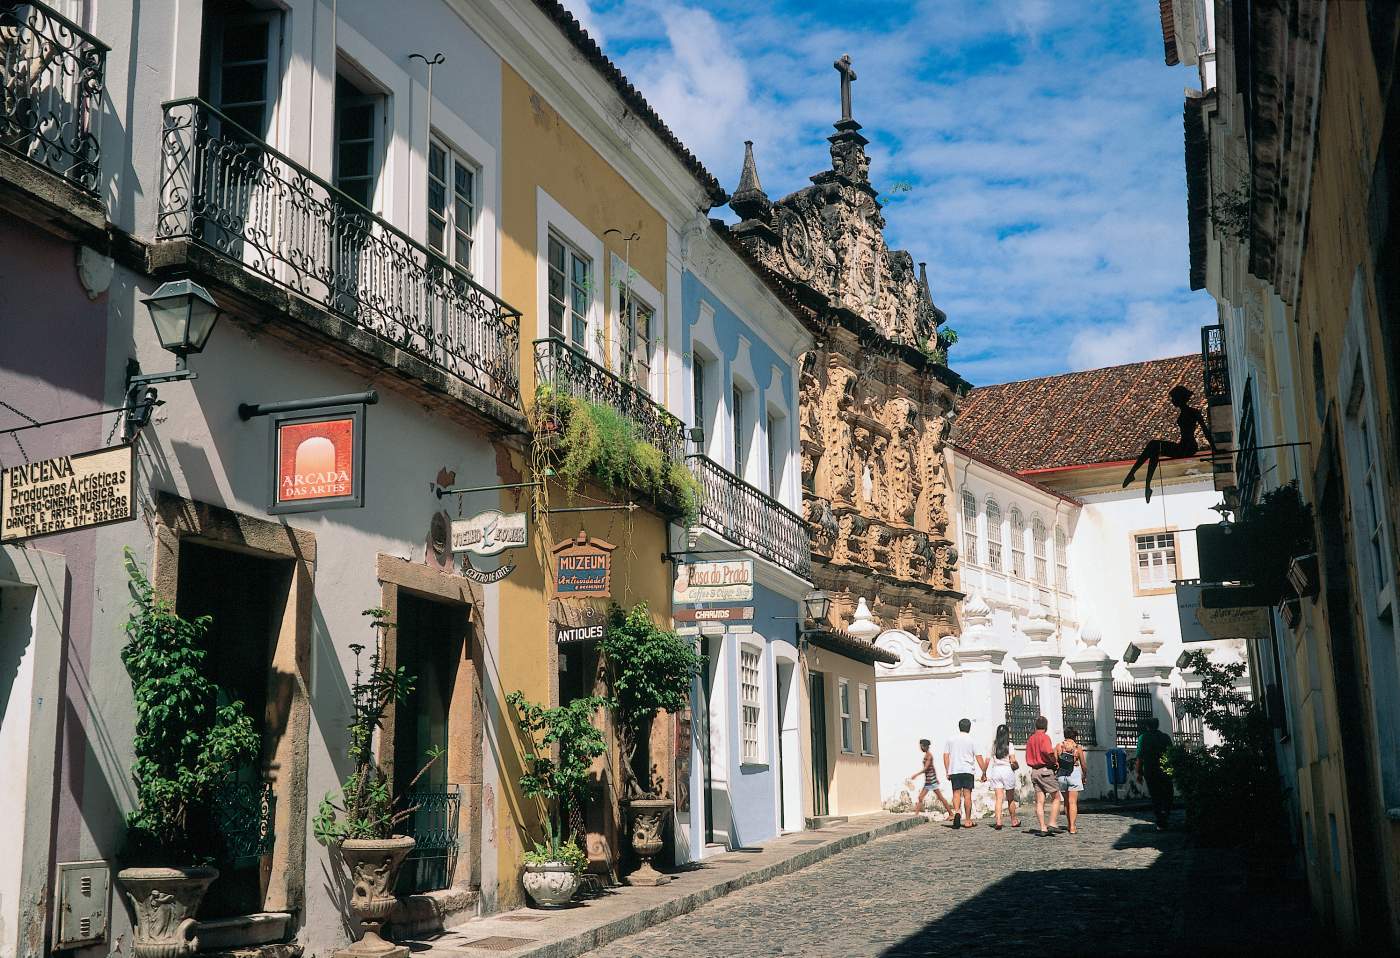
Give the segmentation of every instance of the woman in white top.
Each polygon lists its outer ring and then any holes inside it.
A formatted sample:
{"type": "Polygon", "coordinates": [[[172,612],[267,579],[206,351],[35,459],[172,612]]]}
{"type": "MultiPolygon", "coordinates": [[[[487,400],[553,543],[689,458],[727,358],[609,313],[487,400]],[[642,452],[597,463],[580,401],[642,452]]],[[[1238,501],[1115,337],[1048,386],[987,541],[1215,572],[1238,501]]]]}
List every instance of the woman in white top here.
{"type": "Polygon", "coordinates": [[[1002,829],[1002,806],[1004,800],[1008,808],[1010,823],[1013,828],[1019,828],[1020,823],[1017,817],[1016,780],[1015,770],[1020,767],[1010,743],[1008,727],[1003,724],[998,726],[990,754],[983,764],[982,780],[989,783],[995,791],[995,817],[994,830],[1002,829]]]}

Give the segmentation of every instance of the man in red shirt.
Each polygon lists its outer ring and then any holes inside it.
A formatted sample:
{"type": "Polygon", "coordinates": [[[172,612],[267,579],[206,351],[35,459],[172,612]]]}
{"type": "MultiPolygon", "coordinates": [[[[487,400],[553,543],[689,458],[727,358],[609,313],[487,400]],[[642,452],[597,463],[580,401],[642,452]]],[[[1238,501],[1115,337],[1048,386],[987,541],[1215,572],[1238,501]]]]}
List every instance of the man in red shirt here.
{"type": "Polygon", "coordinates": [[[1025,755],[1036,799],[1036,813],[1040,828],[1037,834],[1044,837],[1054,834],[1046,827],[1045,800],[1047,795],[1052,796],[1052,809],[1049,822],[1057,822],[1061,800],[1059,785],[1056,777],[1054,747],[1047,732],[1048,720],[1043,715],[1036,718],[1036,730],[1028,739],[1025,748],[1025,755]]]}

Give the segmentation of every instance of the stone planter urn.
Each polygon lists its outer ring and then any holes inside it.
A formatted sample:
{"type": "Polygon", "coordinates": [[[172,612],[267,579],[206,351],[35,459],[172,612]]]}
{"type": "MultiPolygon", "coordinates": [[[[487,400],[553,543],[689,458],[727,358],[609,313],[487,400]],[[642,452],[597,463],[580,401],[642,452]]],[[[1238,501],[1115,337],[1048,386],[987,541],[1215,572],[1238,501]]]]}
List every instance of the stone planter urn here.
{"type": "Polygon", "coordinates": [[[137,958],[177,958],[195,953],[199,947],[194,917],[211,882],[220,874],[212,867],[175,868],[169,867],[126,868],[118,872],[117,878],[132,904],[136,917],[131,953],[137,958]]]}
{"type": "Polygon", "coordinates": [[[663,844],[662,835],[667,815],[670,811],[673,803],[670,799],[634,799],[627,803],[631,826],[631,839],[633,850],[642,860],[642,866],[626,878],[631,885],[659,885],[667,882],[671,879],[657,871],[651,864],[651,859],[661,851],[663,844]]]}
{"type": "Polygon", "coordinates": [[[383,925],[394,909],[398,899],[392,890],[399,871],[405,859],[415,846],[415,839],[407,836],[394,836],[387,839],[346,839],[340,843],[340,852],[354,882],[349,907],[362,929],[361,938],[347,948],[335,952],[336,958],[361,958],[366,955],[381,958],[407,958],[410,949],[384,940],[380,933],[383,925]]]}
{"type": "Polygon", "coordinates": [[[522,882],[525,890],[538,907],[551,908],[563,906],[572,900],[580,885],[581,877],[573,865],[562,862],[546,862],[538,864],[527,864],[523,866],[522,882]]]}

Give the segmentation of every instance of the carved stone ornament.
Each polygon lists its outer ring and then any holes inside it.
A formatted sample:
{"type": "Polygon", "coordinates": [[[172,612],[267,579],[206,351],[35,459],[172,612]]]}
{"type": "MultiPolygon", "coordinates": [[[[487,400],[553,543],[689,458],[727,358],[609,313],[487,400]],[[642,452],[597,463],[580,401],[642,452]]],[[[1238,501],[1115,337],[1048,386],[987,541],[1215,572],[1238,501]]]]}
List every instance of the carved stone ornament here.
{"type": "Polygon", "coordinates": [[[663,847],[663,832],[666,818],[672,807],[671,799],[634,799],[626,804],[631,822],[631,838],[633,850],[642,860],[642,865],[627,878],[629,885],[659,885],[669,881],[669,877],[658,872],[651,864],[651,860],[663,847]]]}
{"type": "Polygon", "coordinates": [[[194,917],[210,883],[220,874],[215,868],[130,868],[119,871],[117,877],[132,904],[136,917],[131,953],[138,958],[177,958],[195,953],[199,948],[194,917]]]}
{"type": "Polygon", "coordinates": [[[353,883],[349,905],[352,913],[361,925],[362,937],[347,948],[334,952],[335,958],[360,958],[365,955],[380,958],[407,958],[409,951],[407,947],[390,943],[381,936],[382,927],[394,909],[397,899],[392,889],[401,866],[417,842],[409,836],[395,836],[387,839],[345,839],[339,847],[353,883]]]}

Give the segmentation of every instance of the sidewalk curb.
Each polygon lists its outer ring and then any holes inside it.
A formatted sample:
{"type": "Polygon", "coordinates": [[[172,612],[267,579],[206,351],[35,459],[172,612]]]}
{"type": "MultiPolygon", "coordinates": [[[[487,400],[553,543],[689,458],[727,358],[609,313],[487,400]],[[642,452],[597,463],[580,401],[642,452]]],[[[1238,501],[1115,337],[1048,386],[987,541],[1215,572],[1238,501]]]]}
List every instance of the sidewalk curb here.
{"type": "Polygon", "coordinates": [[[907,831],[929,823],[922,815],[913,815],[906,819],[889,822],[871,829],[846,836],[787,858],[695,891],[680,898],[615,919],[597,927],[535,948],[512,953],[512,958],[572,958],[672,918],[694,911],[702,905],[744,888],[804,869],[846,850],[885,836],[907,831]]]}

